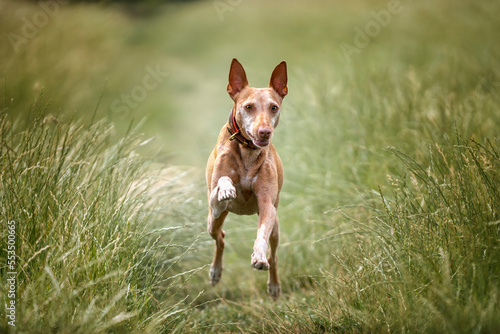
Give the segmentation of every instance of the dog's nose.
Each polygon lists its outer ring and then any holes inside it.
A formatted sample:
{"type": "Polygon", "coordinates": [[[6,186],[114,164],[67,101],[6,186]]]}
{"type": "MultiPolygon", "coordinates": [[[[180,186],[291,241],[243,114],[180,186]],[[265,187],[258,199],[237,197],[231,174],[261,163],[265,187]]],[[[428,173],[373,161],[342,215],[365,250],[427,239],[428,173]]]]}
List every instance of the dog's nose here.
{"type": "Polygon", "coordinates": [[[258,134],[259,132],[259,137],[264,140],[269,140],[272,134],[272,129],[268,128],[260,128],[258,134]]]}

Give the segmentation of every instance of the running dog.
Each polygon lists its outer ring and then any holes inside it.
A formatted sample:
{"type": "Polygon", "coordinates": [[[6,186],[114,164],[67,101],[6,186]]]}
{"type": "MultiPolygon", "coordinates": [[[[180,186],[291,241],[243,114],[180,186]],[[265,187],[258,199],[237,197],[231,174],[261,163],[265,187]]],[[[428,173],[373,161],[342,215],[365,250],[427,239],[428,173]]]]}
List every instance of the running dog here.
{"type": "Polygon", "coordinates": [[[249,215],[258,214],[258,228],[251,258],[251,267],[260,270],[269,270],[268,292],[275,301],[282,291],[277,268],[278,263],[277,250],[279,242],[279,222],[277,214],[280,193],[283,182],[283,168],[282,163],[271,141],[275,129],[279,122],[282,100],[287,94],[287,69],[284,61],[277,65],[271,76],[269,87],[265,88],[249,87],[244,67],[234,58],[230,68],[227,90],[234,103],[227,122],[220,131],[216,145],[209,158],[206,169],[209,209],[207,225],[208,232],[215,241],[215,254],[209,275],[211,284],[215,286],[221,279],[225,232],[222,229],[224,221],[229,212],[240,215],[249,215]]]}

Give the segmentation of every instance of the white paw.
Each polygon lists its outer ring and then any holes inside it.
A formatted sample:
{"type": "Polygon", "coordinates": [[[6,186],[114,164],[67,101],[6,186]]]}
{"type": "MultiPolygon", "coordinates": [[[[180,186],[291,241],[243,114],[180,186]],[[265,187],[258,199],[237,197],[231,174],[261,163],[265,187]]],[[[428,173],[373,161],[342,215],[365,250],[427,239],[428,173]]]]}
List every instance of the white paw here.
{"type": "Polygon", "coordinates": [[[236,190],[230,178],[226,176],[219,178],[218,185],[218,201],[220,202],[233,199],[236,198],[236,190]]]}
{"type": "Polygon", "coordinates": [[[265,251],[264,253],[260,252],[256,252],[254,251],[251,258],[251,265],[254,269],[267,271],[269,268],[269,264],[265,256],[265,251]]]}
{"type": "Polygon", "coordinates": [[[209,276],[210,281],[212,285],[213,286],[214,286],[219,282],[221,278],[222,268],[220,267],[213,267],[213,265],[210,269],[209,276]]]}

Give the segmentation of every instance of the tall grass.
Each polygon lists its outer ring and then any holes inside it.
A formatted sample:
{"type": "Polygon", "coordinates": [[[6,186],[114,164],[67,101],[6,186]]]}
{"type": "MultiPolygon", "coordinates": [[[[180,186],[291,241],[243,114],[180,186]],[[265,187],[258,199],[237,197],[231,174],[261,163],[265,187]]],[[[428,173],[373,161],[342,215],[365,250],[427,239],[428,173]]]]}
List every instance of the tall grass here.
{"type": "Polygon", "coordinates": [[[46,106],[41,101],[33,106],[30,118],[21,122],[19,118],[8,116],[3,110],[0,116],[1,150],[0,173],[1,259],[0,271],[2,303],[7,302],[6,282],[6,264],[7,222],[14,220],[16,227],[16,258],[17,304],[16,327],[7,326],[7,318],[3,316],[0,322],[3,332],[14,329],[19,333],[73,332],[86,333],[122,332],[155,333],[161,330],[172,331],[179,328],[182,318],[197,295],[189,296],[179,291],[200,268],[183,269],[182,258],[194,248],[197,235],[185,236],[189,219],[168,207],[182,205],[191,189],[184,180],[188,172],[180,169],[163,171],[150,165],[134,151],[145,141],[140,136],[129,134],[116,144],[109,142],[113,127],[104,120],[93,124],[78,122],[63,122],[45,113],[46,106]]]}
{"type": "Polygon", "coordinates": [[[482,144],[458,138],[445,146],[435,145],[429,151],[429,164],[418,163],[408,155],[396,149],[390,149],[407,167],[397,175],[389,175],[391,195],[380,192],[380,205],[374,206],[369,221],[352,220],[352,229],[355,233],[344,252],[335,256],[341,269],[337,274],[326,273],[326,280],[318,284],[325,293],[318,313],[324,323],[334,323],[327,312],[334,305],[345,313],[338,318],[347,318],[364,331],[387,332],[413,332],[492,333],[498,328],[499,286],[499,209],[500,201],[498,195],[500,180],[499,170],[500,158],[498,142],[488,141],[482,144]]]}

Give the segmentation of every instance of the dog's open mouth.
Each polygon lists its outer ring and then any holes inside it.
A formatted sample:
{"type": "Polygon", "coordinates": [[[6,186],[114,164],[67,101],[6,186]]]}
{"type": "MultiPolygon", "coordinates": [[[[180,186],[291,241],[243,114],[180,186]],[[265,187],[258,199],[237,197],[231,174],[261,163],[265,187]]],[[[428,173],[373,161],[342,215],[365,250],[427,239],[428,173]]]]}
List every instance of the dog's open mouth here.
{"type": "Polygon", "coordinates": [[[269,140],[259,140],[257,139],[249,133],[248,134],[250,138],[254,144],[255,145],[262,148],[267,146],[271,143],[270,142],[269,140]]]}
{"type": "Polygon", "coordinates": [[[270,142],[268,141],[253,140],[253,141],[256,146],[263,147],[268,146],[270,142]]]}

